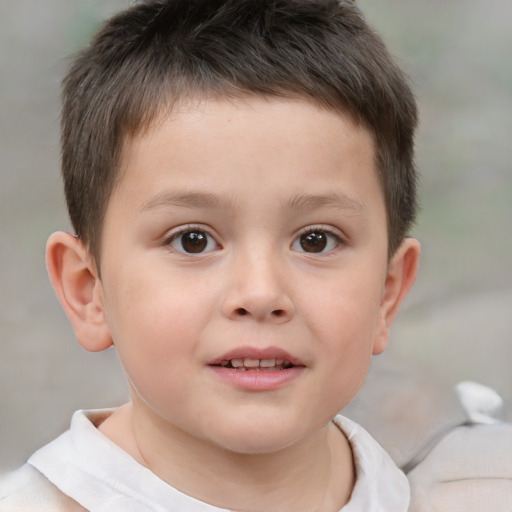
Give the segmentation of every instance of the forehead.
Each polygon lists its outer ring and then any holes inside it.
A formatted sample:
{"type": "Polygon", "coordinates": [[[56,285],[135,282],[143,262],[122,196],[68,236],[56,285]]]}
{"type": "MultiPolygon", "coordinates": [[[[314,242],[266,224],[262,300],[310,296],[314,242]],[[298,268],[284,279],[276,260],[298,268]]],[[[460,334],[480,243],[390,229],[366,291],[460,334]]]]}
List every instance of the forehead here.
{"type": "Polygon", "coordinates": [[[335,183],[341,185],[349,199],[351,194],[364,203],[374,201],[383,202],[375,167],[375,151],[373,138],[370,132],[347,117],[331,110],[327,110],[305,100],[252,97],[189,101],[158,117],[147,130],[127,140],[123,152],[120,179],[115,195],[126,193],[132,196],[138,195],[141,209],[150,202],[157,203],[168,190],[188,193],[217,191],[227,197],[238,192],[267,190],[274,197],[278,191],[288,190],[293,196],[322,195],[337,195],[332,189],[335,183]]]}

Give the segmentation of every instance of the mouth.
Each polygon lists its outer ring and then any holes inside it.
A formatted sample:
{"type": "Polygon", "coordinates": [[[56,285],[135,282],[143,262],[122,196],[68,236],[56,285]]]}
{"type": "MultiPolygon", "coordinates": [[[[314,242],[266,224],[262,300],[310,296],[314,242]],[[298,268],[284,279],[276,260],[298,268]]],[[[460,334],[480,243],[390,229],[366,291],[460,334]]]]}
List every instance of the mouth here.
{"type": "Polygon", "coordinates": [[[208,366],[218,378],[236,388],[252,392],[261,392],[278,390],[304,375],[307,366],[300,359],[277,347],[260,348],[247,346],[245,347],[238,347],[209,362],[208,366]]]}
{"type": "Polygon", "coordinates": [[[265,371],[267,372],[289,370],[298,367],[305,367],[304,363],[299,359],[286,351],[277,347],[258,348],[248,346],[244,347],[238,347],[209,362],[208,365],[212,367],[241,371],[265,371]]]}
{"type": "Polygon", "coordinates": [[[240,371],[280,371],[290,369],[296,366],[288,360],[284,359],[269,358],[263,359],[243,358],[235,358],[231,359],[224,359],[218,364],[212,364],[212,366],[240,371]]]}

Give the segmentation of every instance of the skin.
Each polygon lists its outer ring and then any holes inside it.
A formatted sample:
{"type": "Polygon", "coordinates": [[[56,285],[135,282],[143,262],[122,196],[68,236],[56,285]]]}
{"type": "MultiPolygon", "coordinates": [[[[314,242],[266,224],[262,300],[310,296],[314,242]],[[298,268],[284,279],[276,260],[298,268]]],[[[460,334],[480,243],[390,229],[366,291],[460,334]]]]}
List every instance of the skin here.
{"type": "Polygon", "coordinates": [[[385,350],[392,320],[416,275],[420,247],[414,239],[406,239],[392,259],[388,261],[385,205],[374,165],[374,145],[370,133],[349,119],[303,101],[248,97],[235,100],[211,100],[187,106],[164,117],[149,130],[126,144],[120,181],[109,202],[103,233],[100,278],[95,263],[78,239],[65,233],[56,233],[49,239],[47,259],[52,282],[82,344],[87,350],[102,350],[114,343],[129,381],[132,400],[99,426],[103,433],[170,484],[192,496],[221,507],[246,511],[272,510],[278,502],[281,510],[338,510],[348,501],[355,479],[349,442],[329,421],[355,396],[367,373],[371,356],[385,350]],[[231,351],[285,350],[297,364],[292,377],[277,385],[258,384],[256,389],[224,376],[211,366],[231,351]],[[207,244],[197,253],[186,252],[191,231],[203,237],[207,244]],[[319,252],[313,252],[306,236],[312,232],[328,244],[319,252]]]}

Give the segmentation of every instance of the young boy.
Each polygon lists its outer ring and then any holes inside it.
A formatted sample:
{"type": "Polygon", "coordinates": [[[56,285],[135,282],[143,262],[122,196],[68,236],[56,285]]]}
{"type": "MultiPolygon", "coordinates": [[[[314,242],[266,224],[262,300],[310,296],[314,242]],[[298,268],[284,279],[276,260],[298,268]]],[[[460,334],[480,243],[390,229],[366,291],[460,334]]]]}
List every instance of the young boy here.
{"type": "Polygon", "coordinates": [[[53,510],[158,511],[406,511],[410,500],[407,480],[383,450],[362,428],[339,414],[362,386],[372,356],[385,350],[391,324],[416,275],[420,249],[417,241],[406,236],[415,215],[415,179],[412,138],[416,122],[416,104],[407,82],[353,2],[345,0],[147,0],[112,18],[77,58],[65,80],[62,125],[62,162],[68,208],[77,235],[57,232],[48,240],[47,263],[52,283],[83,347],[96,352],[115,345],[127,376],[132,401],[116,410],[76,412],[69,431],[34,454],[24,468],[19,496],[29,496],[53,510]]]}

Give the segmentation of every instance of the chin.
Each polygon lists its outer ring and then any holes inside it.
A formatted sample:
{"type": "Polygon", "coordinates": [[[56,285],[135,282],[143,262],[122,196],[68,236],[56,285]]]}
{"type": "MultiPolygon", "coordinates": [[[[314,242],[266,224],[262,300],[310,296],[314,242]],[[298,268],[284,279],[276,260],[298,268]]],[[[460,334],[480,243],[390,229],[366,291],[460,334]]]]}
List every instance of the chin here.
{"type": "Polygon", "coordinates": [[[224,443],[224,448],[228,451],[241,455],[267,455],[277,453],[294,444],[296,440],[284,439],[269,439],[268,436],[261,436],[258,438],[254,437],[250,438],[242,438],[230,439],[228,443],[224,443]]]}
{"type": "Polygon", "coordinates": [[[309,432],[297,428],[297,423],[292,423],[287,425],[282,422],[270,422],[266,424],[259,422],[251,424],[244,423],[243,425],[231,423],[225,431],[210,432],[211,435],[210,440],[218,446],[222,446],[225,450],[242,455],[262,455],[276,453],[285,449],[308,436],[309,432]]]}

